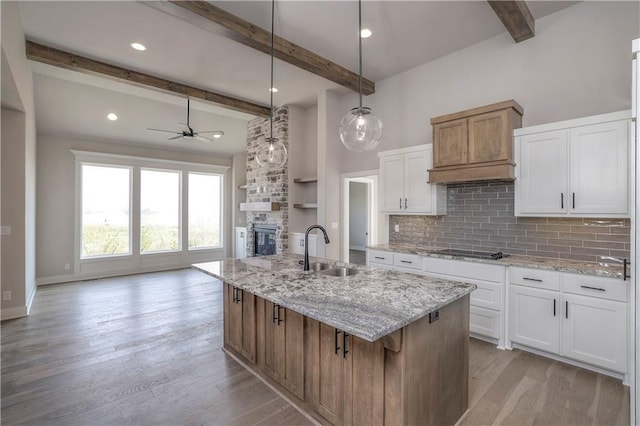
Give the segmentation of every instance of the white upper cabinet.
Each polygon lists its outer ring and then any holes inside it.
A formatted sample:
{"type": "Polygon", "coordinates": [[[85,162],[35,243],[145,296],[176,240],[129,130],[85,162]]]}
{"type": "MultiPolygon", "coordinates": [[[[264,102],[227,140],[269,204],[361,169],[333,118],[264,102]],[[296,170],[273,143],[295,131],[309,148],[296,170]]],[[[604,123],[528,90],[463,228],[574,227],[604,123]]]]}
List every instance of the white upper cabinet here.
{"type": "Polygon", "coordinates": [[[559,216],[592,217],[628,217],[628,184],[629,176],[628,157],[630,112],[624,112],[608,114],[546,125],[515,130],[516,171],[515,194],[515,216],[559,216]]]}
{"type": "Polygon", "coordinates": [[[380,204],[382,213],[397,214],[410,214],[439,215],[446,214],[446,186],[428,183],[428,171],[433,165],[432,144],[382,152],[378,154],[380,161],[380,204]]]}

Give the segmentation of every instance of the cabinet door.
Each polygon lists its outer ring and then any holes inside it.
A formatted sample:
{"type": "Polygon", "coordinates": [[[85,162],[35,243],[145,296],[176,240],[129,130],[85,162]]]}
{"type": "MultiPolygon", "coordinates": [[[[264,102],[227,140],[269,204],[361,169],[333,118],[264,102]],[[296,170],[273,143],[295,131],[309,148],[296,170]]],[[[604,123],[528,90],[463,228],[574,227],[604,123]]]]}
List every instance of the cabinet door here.
{"type": "Polygon", "coordinates": [[[560,329],[559,316],[561,312],[559,294],[551,291],[517,286],[512,285],[510,289],[510,316],[509,329],[510,338],[513,342],[554,353],[559,353],[559,343],[560,329]]]}
{"type": "Polygon", "coordinates": [[[246,228],[241,229],[236,229],[236,237],[235,244],[236,242],[235,251],[235,258],[246,258],[246,228]]]}
{"type": "Polygon", "coordinates": [[[239,289],[238,292],[239,304],[241,307],[242,312],[241,343],[241,353],[246,359],[254,363],[256,362],[256,297],[252,294],[239,289]]]}
{"type": "Polygon", "coordinates": [[[627,369],[627,345],[626,347],[628,325],[627,304],[625,303],[571,294],[564,294],[563,314],[562,355],[571,358],[618,372],[625,373],[627,369]]]}
{"type": "Polygon", "coordinates": [[[565,214],[570,201],[567,191],[567,150],[566,131],[552,131],[518,137],[516,141],[519,154],[518,165],[518,174],[515,184],[515,215],[521,215],[565,214]]]}
{"type": "Polygon", "coordinates": [[[404,208],[404,155],[394,155],[380,158],[380,187],[381,209],[384,212],[402,212],[404,208]]]}
{"type": "Polygon", "coordinates": [[[341,348],[342,342],[342,333],[337,334],[336,328],[319,323],[319,356],[317,368],[317,386],[314,404],[319,413],[334,425],[343,424],[344,399],[343,380],[343,356],[341,348]]]}
{"type": "Polygon", "coordinates": [[[381,341],[372,343],[353,336],[348,336],[344,342],[346,353],[342,353],[344,360],[344,425],[383,425],[384,418],[384,347],[381,341]]]}
{"type": "Polygon", "coordinates": [[[467,147],[467,118],[449,121],[433,125],[433,164],[434,168],[467,164],[468,160],[467,147]]]}
{"type": "Polygon", "coordinates": [[[507,125],[509,110],[502,110],[473,116],[468,118],[468,159],[469,163],[478,163],[498,161],[506,161],[512,158],[512,136],[507,125]]]}
{"type": "Polygon", "coordinates": [[[281,369],[279,365],[280,361],[280,354],[278,349],[281,343],[281,329],[277,324],[277,319],[276,305],[268,301],[264,300],[264,317],[261,323],[264,328],[263,332],[264,336],[264,342],[262,350],[262,358],[261,367],[264,372],[276,381],[280,381],[279,372],[281,369]]]}
{"type": "Polygon", "coordinates": [[[236,294],[236,289],[232,286],[228,284],[225,284],[225,302],[228,308],[228,314],[226,317],[227,321],[225,325],[225,341],[230,347],[240,353],[242,353],[242,340],[243,318],[243,313],[242,304],[235,300],[236,294]]]}
{"type": "Polygon", "coordinates": [[[628,213],[628,191],[627,187],[628,177],[627,169],[628,121],[617,121],[575,128],[570,131],[569,151],[570,161],[570,190],[571,204],[569,212],[579,214],[619,214],[624,215],[628,213]]]}
{"type": "Polygon", "coordinates": [[[428,176],[428,169],[430,169],[432,164],[432,152],[428,151],[424,151],[406,154],[404,165],[404,197],[406,201],[404,205],[405,209],[404,211],[408,213],[431,213],[433,210],[431,184],[427,184],[428,176]]]}
{"type": "Polygon", "coordinates": [[[282,340],[279,347],[281,363],[280,380],[281,384],[300,399],[304,399],[304,317],[300,314],[284,308],[284,319],[279,326],[282,331],[282,340]]]}

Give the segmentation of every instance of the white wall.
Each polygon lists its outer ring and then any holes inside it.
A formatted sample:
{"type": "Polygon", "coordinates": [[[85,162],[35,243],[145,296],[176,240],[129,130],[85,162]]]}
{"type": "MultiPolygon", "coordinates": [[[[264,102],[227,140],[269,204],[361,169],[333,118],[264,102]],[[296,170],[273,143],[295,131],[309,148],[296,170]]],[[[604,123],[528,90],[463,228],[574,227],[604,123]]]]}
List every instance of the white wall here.
{"type": "Polygon", "coordinates": [[[317,209],[296,209],[292,206],[297,203],[316,203],[318,183],[293,183],[294,178],[317,176],[317,107],[306,109],[296,107],[290,107],[289,136],[289,159],[288,163],[289,173],[289,224],[288,229],[289,233],[302,233],[310,226],[318,222],[317,209]]]}
{"type": "MultiPolygon", "coordinates": [[[[640,2],[595,2],[583,2],[536,21],[536,36],[517,45],[506,32],[490,39],[376,83],[376,93],[363,99],[365,106],[370,106],[384,124],[383,141],[377,151],[404,147],[433,142],[429,118],[513,98],[524,107],[523,126],[527,126],[628,109],[631,105],[631,83],[630,46],[631,40],[640,36],[640,2]]],[[[356,154],[343,150],[340,156],[342,173],[379,168],[376,152],[356,154]]],[[[357,94],[349,94],[341,98],[343,114],[357,104],[357,94]]],[[[426,43],[437,43],[437,40],[430,40],[426,43]]],[[[365,51],[363,55],[376,55],[365,51]]]]}
{"type": "MultiPolygon", "coordinates": [[[[231,158],[220,158],[209,155],[180,152],[104,141],[94,141],[73,139],[60,136],[39,135],[37,143],[38,156],[37,169],[39,178],[37,185],[37,262],[36,266],[38,281],[44,283],[66,281],[83,277],[72,274],[77,269],[74,246],[75,224],[75,158],[70,149],[169,160],[191,162],[225,166],[231,166],[231,158]],[[71,264],[70,271],[64,269],[65,264],[71,264]]],[[[225,251],[217,256],[222,257],[231,254],[231,242],[234,235],[232,231],[231,172],[225,175],[225,186],[224,237],[225,251]]],[[[180,264],[170,264],[165,267],[188,266],[188,259],[183,259],[180,264]]],[[[162,265],[151,269],[163,269],[162,265]]]]}
{"type": "Polygon", "coordinates": [[[366,231],[367,233],[367,184],[358,182],[349,182],[349,242],[350,248],[364,248],[367,244],[366,231]]]}
{"type": "MultiPolygon", "coordinates": [[[[2,319],[22,316],[26,315],[35,292],[35,221],[36,149],[35,112],[33,90],[33,80],[30,66],[25,55],[25,38],[21,23],[17,2],[1,2],[2,33],[1,37],[3,86],[8,75],[12,80],[10,86],[16,89],[19,99],[11,99],[12,108],[19,107],[20,112],[12,112],[3,108],[2,115],[2,166],[1,170],[2,192],[1,219],[2,225],[11,226],[11,236],[2,236],[2,291],[12,291],[12,301],[2,301],[2,319]],[[5,118],[8,122],[5,130],[5,118]]],[[[6,105],[4,97],[2,105],[6,105]]]]}

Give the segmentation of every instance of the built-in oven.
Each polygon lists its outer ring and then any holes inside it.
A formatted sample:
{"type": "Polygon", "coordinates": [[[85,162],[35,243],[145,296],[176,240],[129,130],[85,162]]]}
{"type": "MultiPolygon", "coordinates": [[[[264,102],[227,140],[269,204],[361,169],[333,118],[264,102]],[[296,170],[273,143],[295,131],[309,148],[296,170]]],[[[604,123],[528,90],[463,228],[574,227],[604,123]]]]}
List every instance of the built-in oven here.
{"type": "Polygon", "coordinates": [[[276,225],[258,224],[253,224],[254,242],[254,256],[259,256],[272,255],[276,254],[276,235],[277,227],[276,225]]]}

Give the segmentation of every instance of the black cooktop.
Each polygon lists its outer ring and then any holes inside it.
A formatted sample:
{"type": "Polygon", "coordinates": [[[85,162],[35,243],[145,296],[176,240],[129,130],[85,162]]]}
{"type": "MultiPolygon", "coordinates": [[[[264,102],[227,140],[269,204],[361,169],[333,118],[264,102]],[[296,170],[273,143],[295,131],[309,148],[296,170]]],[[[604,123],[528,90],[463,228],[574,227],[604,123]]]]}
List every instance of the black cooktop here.
{"type": "Polygon", "coordinates": [[[474,258],[486,259],[490,259],[497,260],[510,255],[504,254],[501,252],[494,252],[496,253],[467,250],[449,249],[444,249],[434,252],[437,254],[449,255],[454,256],[474,258]]]}

